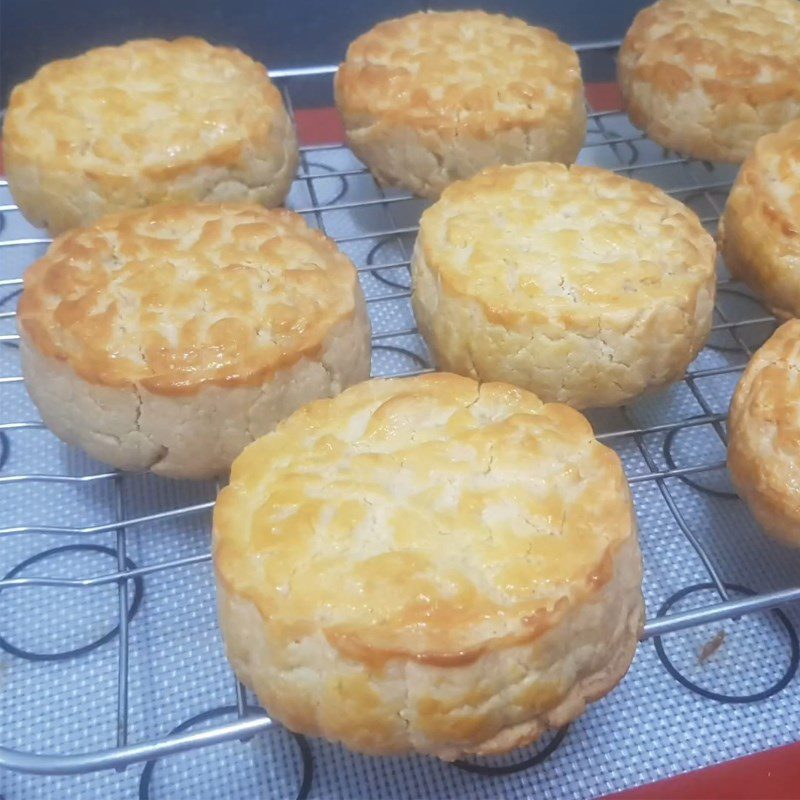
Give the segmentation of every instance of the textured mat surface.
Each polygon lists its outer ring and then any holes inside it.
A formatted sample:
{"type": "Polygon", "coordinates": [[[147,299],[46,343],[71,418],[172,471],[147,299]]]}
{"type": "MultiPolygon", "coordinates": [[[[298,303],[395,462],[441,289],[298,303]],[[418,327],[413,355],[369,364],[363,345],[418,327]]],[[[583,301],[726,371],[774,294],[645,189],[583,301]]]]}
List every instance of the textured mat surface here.
{"type": "MultiPolygon", "coordinates": [[[[158,764],[70,777],[36,777],[0,770],[0,793],[8,800],[43,798],[245,798],[310,796],[320,798],[588,798],[793,741],[800,708],[795,610],[710,625],[642,644],[628,678],[566,731],[510,757],[476,760],[472,768],[443,764],[428,758],[375,759],[356,756],[326,742],[299,740],[276,725],[245,743],[235,741],[162,759],[158,764]]],[[[142,475],[115,476],[39,427],[9,427],[38,419],[20,381],[0,383],[0,577],[93,578],[118,570],[118,522],[213,501],[214,485],[173,482],[142,475]],[[35,476],[101,476],[83,481],[30,479],[35,476]]],[[[91,586],[9,587],[0,591],[0,747],[41,755],[73,755],[116,746],[120,601],[116,582],[91,586]]],[[[235,720],[235,683],[225,661],[215,622],[213,583],[208,559],[210,511],[202,509],[127,526],[126,549],[129,570],[184,559],[190,563],[153,571],[128,585],[129,651],[129,743],[154,741],[176,729],[199,730],[235,720]]],[[[732,491],[723,468],[665,480],[639,479],[633,484],[645,563],[645,592],[650,618],[670,600],[672,612],[716,601],[706,570],[686,535],[694,535],[735,595],[797,585],[800,557],[766,541],[732,491]]],[[[361,270],[376,335],[373,374],[403,374],[430,366],[425,346],[413,331],[406,266],[371,271],[370,267],[406,262],[423,202],[389,193],[389,202],[348,150],[337,148],[308,150],[289,202],[336,238],[361,270]]],[[[641,138],[622,114],[594,117],[581,161],[620,170],[673,191],[696,210],[712,232],[735,170],[682,160],[641,138]]],[[[687,380],[626,409],[591,415],[599,432],[642,428],[725,412],[739,371],[687,380]]],[[[724,461],[722,422],[612,439],[631,477],[724,461]]],[[[775,326],[770,322],[717,330],[691,370],[702,372],[741,364],[775,326]]],[[[740,284],[731,284],[722,266],[718,322],[757,319],[767,314],[740,284]]],[[[17,278],[46,244],[0,245],[0,281],[17,278]]],[[[3,212],[2,243],[41,237],[14,209],[3,212]]],[[[0,342],[0,380],[20,375],[14,338],[0,342]]],[[[0,283],[0,314],[14,311],[19,285],[0,283]]],[[[0,316],[0,335],[14,336],[14,315],[0,316]]],[[[12,204],[6,188],[0,187],[0,204],[12,204]]]]}

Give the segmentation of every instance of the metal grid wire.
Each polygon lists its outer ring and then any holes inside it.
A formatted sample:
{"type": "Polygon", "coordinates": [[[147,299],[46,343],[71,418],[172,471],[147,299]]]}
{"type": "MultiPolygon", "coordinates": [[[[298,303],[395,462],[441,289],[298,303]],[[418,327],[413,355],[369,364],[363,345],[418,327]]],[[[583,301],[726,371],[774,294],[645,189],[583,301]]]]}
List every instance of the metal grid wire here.
{"type": "MultiPolygon", "coordinates": [[[[18,523],[0,529],[0,549],[7,537],[49,535],[93,542],[104,533],[114,538],[114,548],[94,547],[116,559],[113,571],[94,571],[78,579],[51,575],[25,576],[19,568],[0,581],[0,593],[32,586],[82,590],[114,585],[118,593],[117,637],[116,740],[90,754],[38,754],[33,742],[28,752],[4,747],[0,731],[0,766],[32,773],[78,773],[125,765],[232,739],[244,739],[272,725],[269,719],[249,704],[244,690],[231,675],[229,703],[235,719],[198,730],[183,729],[165,737],[129,742],[128,733],[130,646],[129,623],[147,579],[159,573],[167,575],[210,561],[210,552],[165,557],[137,567],[128,555],[128,535],[132,529],[201,515],[206,525],[213,499],[144,513],[131,513],[123,475],[112,470],[81,474],[6,473],[3,468],[12,438],[43,427],[40,421],[30,419],[8,420],[0,415],[0,505],[4,490],[23,484],[70,486],[82,493],[97,485],[110,485],[113,498],[114,519],[99,519],[88,524],[53,526],[26,523],[26,508],[17,507],[18,523]]],[[[718,620],[728,619],[800,600],[800,587],[743,596],[721,574],[717,555],[686,521],[676,496],[676,487],[685,482],[725,496],[731,490],[717,486],[725,460],[713,457],[679,467],[669,447],[683,431],[710,430],[724,447],[727,400],[720,406],[717,389],[711,394],[703,382],[726,376],[737,377],[755,348],[775,326],[774,319],[760,308],[744,287],[731,280],[721,266],[715,322],[707,351],[714,359],[699,358],[682,380],[703,413],[688,419],[656,419],[642,424],[633,407],[591,416],[601,440],[629,454],[626,464],[631,484],[654,484],[687,542],[695,552],[717,597],[713,603],[651,616],[644,629],[644,639],[718,620]]],[[[401,310],[383,314],[373,337],[373,374],[417,375],[434,369],[409,312],[409,246],[418,228],[415,222],[425,203],[404,193],[382,191],[342,145],[301,147],[301,165],[291,206],[334,239],[353,258],[362,277],[372,313],[384,303],[401,310]],[[361,182],[372,196],[353,200],[347,198],[349,182],[361,182]],[[338,223],[354,215],[363,215],[355,229],[338,223]]],[[[664,151],[633,129],[619,110],[597,111],[589,107],[589,133],[580,160],[661,185],[697,210],[703,223],[714,233],[734,173],[664,151]]],[[[13,301],[21,288],[21,277],[5,277],[0,272],[0,346],[16,347],[13,301]]],[[[11,251],[24,252],[26,262],[39,255],[49,240],[38,236],[8,236],[0,226],[0,261],[11,251]]],[[[335,66],[273,72],[291,113],[294,82],[334,73],[335,66]]],[[[583,53],[613,53],[619,43],[607,42],[577,47],[583,53]]],[[[3,392],[23,380],[18,374],[0,376],[0,410],[4,408],[3,392]]],[[[15,204],[0,205],[0,213],[5,220],[18,213],[15,204]]]]}

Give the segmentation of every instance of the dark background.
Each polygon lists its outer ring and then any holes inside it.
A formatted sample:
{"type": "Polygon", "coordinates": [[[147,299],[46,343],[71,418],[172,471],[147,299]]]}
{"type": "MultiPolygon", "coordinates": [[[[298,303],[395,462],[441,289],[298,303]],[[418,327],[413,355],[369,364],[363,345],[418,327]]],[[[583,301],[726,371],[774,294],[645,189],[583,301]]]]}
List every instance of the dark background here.
{"type": "MultiPolygon", "coordinates": [[[[235,45],[271,68],[338,63],[343,58],[348,42],[380,20],[428,7],[440,10],[476,7],[507,13],[554,30],[569,43],[621,38],[637,10],[648,4],[647,0],[483,0],[440,0],[429,5],[411,0],[280,0],[62,0],[0,0],[0,106],[6,106],[11,87],[32,75],[39,66],[54,59],[73,56],[100,44],[118,44],[133,38],[148,36],[172,38],[182,35],[198,35],[214,43],[235,45]]],[[[591,57],[584,58],[584,75],[587,80],[612,80],[608,66],[595,65],[591,57]]],[[[310,91],[305,104],[324,104],[328,99],[322,91],[310,91]]]]}

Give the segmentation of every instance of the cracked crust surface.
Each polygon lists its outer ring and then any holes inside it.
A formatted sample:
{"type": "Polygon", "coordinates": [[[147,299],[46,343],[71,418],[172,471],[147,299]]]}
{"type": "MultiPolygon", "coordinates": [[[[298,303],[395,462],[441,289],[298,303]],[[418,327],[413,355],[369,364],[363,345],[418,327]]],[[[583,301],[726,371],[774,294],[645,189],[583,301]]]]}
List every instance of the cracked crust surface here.
{"type": "Polygon", "coordinates": [[[476,11],[422,12],[383,22],[351,43],[335,79],[336,102],[344,120],[349,146],[383,184],[404,186],[424,197],[437,197],[445,186],[493,164],[546,160],[570,163],[576,158],[585,137],[586,119],[578,55],[552,32],[503,15],[476,11]]]}
{"type": "Polygon", "coordinates": [[[617,405],[646,390],[678,379],[703,345],[710,328],[715,290],[715,245],[691,210],[653,186],[595,168],[540,163],[493,168],[448,188],[440,200],[423,214],[412,260],[414,308],[419,326],[440,368],[484,380],[505,380],[531,390],[547,401],[565,402],[577,408],[617,405]]]}
{"type": "Polygon", "coordinates": [[[717,161],[740,162],[746,157],[759,137],[800,116],[800,4],[795,0],[661,0],[637,15],[625,38],[619,54],[619,79],[627,111],[632,121],[658,143],[694,157],[717,161]]]}
{"type": "Polygon", "coordinates": [[[47,254],[26,271],[18,311],[23,369],[28,390],[49,427],[64,440],[83,447],[94,457],[124,469],[147,469],[177,477],[201,477],[223,473],[243,447],[306,401],[331,395],[370,375],[370,326],[356,270],[333,242],[292,212],[237,204],[154,207],[107,216],[91,227],[71,230],[55,240],[47,254]]]}
{"type": "Polygon", "coordinates": [[[728,463],[730,473],[740,495],[766,533],[786,545],[800,548],[800,320],[794,319],[782,325],[751,359],[737,387],[730,409],[728,463]]]}
{"type": "Polygon", "coordinates": [[[356,750],[378,754],[424,752],[450,760],[467,753],[503,752],[537,739],[547,728],[567,723],[615,685],[630,665],[642,621],[641,566],[629,489],[617,454],[597,442],[585,417],[564,405],[545,405],[532,394],[505,384],[483,384],[455,375],[439,374],[411,379],[373,380],[350,389],[335,398],[307,405],[243,452],[233,465],[230,484],[221,493],[214,513],[214,561],[218,581],[220,618],[228,654],[239,678],[254,689],[271,715],[296,731],[337,740],[356,750]]]}
{"type": "Polygon", "coordinates": [[[294,176],[298,158],[296,135],[281,98],[263,66],[236,49],[213,46],[200,39],[188,37],[170,41],[156,39],[136,40],[118,47],[101,47],[74,58],[50,63],[12,92],[3,132],[5,165],[11,191],[28,220],[55,233],[94,221],[109,212],[155,204],[200,201],[249,201],[272,207],[283,202],[294,176]]]}
{"type": "Polygon", "coordinates": [[[778,317],[800,316],[800,120],[785,125],[777,132],[761,138],[742,166],[729,196],[719,229],[720,248],[732,276],[747,283],[778,317]]]}

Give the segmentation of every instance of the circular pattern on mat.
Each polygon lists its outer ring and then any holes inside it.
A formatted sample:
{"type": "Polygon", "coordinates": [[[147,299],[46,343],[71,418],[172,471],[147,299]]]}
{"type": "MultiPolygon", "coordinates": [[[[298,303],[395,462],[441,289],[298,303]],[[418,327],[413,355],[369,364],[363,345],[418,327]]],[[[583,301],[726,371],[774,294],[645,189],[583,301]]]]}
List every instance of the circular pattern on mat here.
{"type": "MultiPolygon", "coordinates": [[[[669,674],[685,687],[702,697],[726,704],[743,704],[759,702],[778,693],[787,686],[796,674],[800,660],[800,643],[794,627],[785,613],[776,608],[767,612],[748,615],[729,622],[727,631],[722,628],[699,649],[687,643],[687,637],[672,633],[667,636],[673,650],[673,657],[668,654],[661,636],[655,636],[653,640],[658,657],[669,674]],[[706,672],[709,680],[734,682],[738,679],[736,665],[741,664],[743,676],[739,681],[746,684],[748,677],[769,674],[765,667],[774,659],[776,631],[767,631],[764,621],[765,617],[772,620],[775,627],[783,629],[787,646],[787,667],[782,671],[772,670],[775,674],[768,686],[754,691],[723,692],[699,684],[696,676],[688,677],[687,672],[706,672]],[[769,658],[759,658],[759,670],[753,670],[753,653],[769,654],[769,658]],[[680,659],[680,668],[676,663],[680,659]],[[736,659],[732,665],[731,658],[736,659]]],[[[704,583],[688,586],[669,597],[659,609],[657,616],[664,617],[677,604],[692,594],[705,591],[715,591],[712,583],[704,583]]],[[[750,597],[757,593],[743,586],[725,583],[726,588],[731,592],[750,597]]],[[[711,624],[694,630],[708,631],[711,624]]]]}
{"type": "Polygon", "coordinates": [[[0,430],[0,471],[4,468],[8,460],[10,453],[10,442],[6,433],[0,430]]]}
{"type": "MultiPolygon", "coordinates": [[[[637,165],[640,159],[640,153],[636,143],[644,137],[637,134],[625,135],[607,127],[602,116],[589,119],[589,127],[587,131],[587,139],[584,145],[584,150],[588,153],[603,146],[610,147],[612,151],[621,164],[612,165],[608,168],[618,170],[622,167],[629,167],[637,165]]],[[[596,166],[602,166],[599,162],[596,166]]],[[[627,171],[623,174],[628,175],[627,171]]]]}
{"type": "MultiPolygon", "coordinates": [[[[771,336],[777,325],[777,320],[755,324],[740,324],[727,329],[712,331],[706,344],[708,349],[726,353],[746,353],[743,343],[752,351],[757,350],[771,336]],[[726,340],[728,343],[719,343],[726,340]]],[[[756,299],[743,290],[724,285],[717,287],[717,305],[731,322],[735,322],[772,317],[756,299]]]]}
{"type": "MultiPolygon", "coordinates": [[[[11,292],[0,299],[0,310],[4,309],[7,304],[22,293],[22,289],[20,288],[11,292]]],[[[16,342],[2,342],[3,345],[17,350],[19,346],[16,342]]]]}
{"type": "Polygon", "coordinates": [[[542,763],[556,751],[566,736],[569,726],[567,725],[552,733],[550,739],[542,746],[542,740],[531,746],[537,750],[528,757],[508,763],[509,759],[519,759],[520,752],[512,753],[507,755],[481,759],[480,761],[471,761],[461,760],[453,762],[454,766],[464,771],[489,777],[498,777],[516,773],[526,770],[542,763]]]}
{"type": "MultiPolygon", "coordinates": [[[[390,287],[402,290],[411,290],[411,279],[410,268],[405,264],[396,267],[370,270],[370,274],[377,280],[390,287]]],[[[378,242],[369,250],[366,261],[368,266],[375,265],[377,256],[385,245],[391,244],[405,252],[401,238],[397,236],[385,238],[378,242]]],[[[386,263],[395,263],[393,260],[386,263]]],[[[380,259],[376,262],[380,265],[380,259]]]]}
{"type": "MultiPolygon", "coordinates": [[[[707,485],[704,481],[715,481],[726,486],[730,486],[730,479],[725,469],[721,469],[693,475],[679,475],[675,476],[684,483],[699,491],[715,497],[726,499],[738,499],[738,494],[732,489],[721,488],[711,485],[707,485]],[[722,473],[720,478],[714,477],[715,473],[722,473]]],[[[679,435],[700,426],[693,426],[689,428],[674,428],[669,431],[664,439],[663,450],[665,460],[670,471],[680,468],[675,457],[679,441],[679,435]]],[[[696,415],[685,419],[686,422],[701,418],[706,415],[696,415]]]]}
{"type": "MultiPolygon", "coordinates": [[[[299,748],[302,766],[302,774],[299,788],[295,800],[306,800],[311,791],[313,778],[313,761],[310,747],[306,739],[298,734],[290,733],[299,748]]],[[[237,713],[237,706],[224,706],[209,710],[188,719],[170,731],[166,738],[188,731],[195,726],[212,719],[237,713]]],[[[158,760],[148,760],[145,765],[140,779],[138,795],[139,800],[149,800],[152,778],[158,760]]],[[[259,707],[246,705],[245,710],[250,715],[263,715],[266,713],[259,707]]]]}
{"type": "Polygon", "coordinates": [[[329,179],[319,174],[318,169],[323,172],[336,173],[336,168],[324,163],[304,161],[304,175],[300,178],[307,186],[314,206],[330,206],[338,202],[347,194],[349,186],[345,175],[332,174],[329,179]],[[338,180],[339,184],[338,188],[328,187],[328,181],[338,180]],[[319,197],[321,187],[323,197],[319,197]],[[328,194],[333,196],[328,200],[328,194]],[[313,186],[313,194],[310,190],[313,186]],[[316,201],[313,200],[316,194],[316,201]]]}
{"type": "Polygon", "coordinates": [[[430,363],[424,356],[408,348],[391,345],[372,345],[372,377],[390,377],[398,375],[407,376],[430,370],[430,363]]]}
{"type": "MultiPolygon", "coordinates": [[[[39,662],[48,661],[61,661],[85,655],[107,643],[119,634],[119,622],[115,627],[97,639],[83,646],[59,652],[51,653],[35,652],[18,647],[0,635],[0,648],[10,654],[23,659],[39,662]]],[[[107,555],[117,561],[117,551],[108,547],[92,544],[75,544],[52,548],[36,554],[20,562],[4,576],[3,581],[18,577],[27,567],[57,555],[70,552],[94,552],[107,555]]],[[[144,589],[144,583],[141,575],[133,578],[134,589],[133,598],[128,611],[128,622],[132,621],[141,606],[144,589]]],[[[126,558],[126,566],[128,570],[137,569],[136,565],[130,558],[126,558]]],[[[0,593],[12,590],[23,592],[23,588],[5,587],[0,593]]]]}

